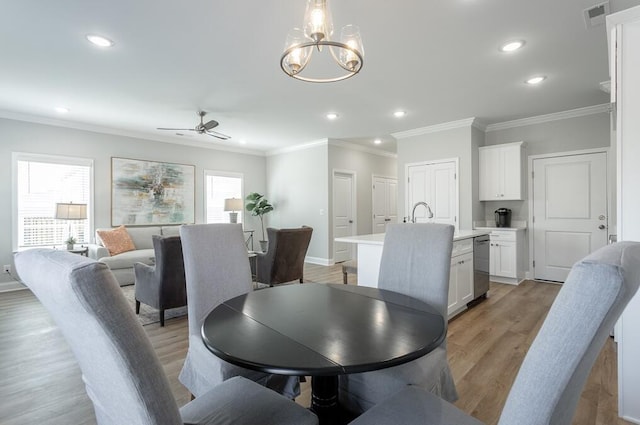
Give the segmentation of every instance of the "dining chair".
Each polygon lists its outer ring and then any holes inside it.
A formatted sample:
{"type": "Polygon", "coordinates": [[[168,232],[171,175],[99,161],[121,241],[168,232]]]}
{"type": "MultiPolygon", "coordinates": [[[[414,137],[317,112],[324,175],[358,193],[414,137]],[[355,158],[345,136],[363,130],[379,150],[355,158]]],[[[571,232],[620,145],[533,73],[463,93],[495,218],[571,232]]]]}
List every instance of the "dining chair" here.
{"type": "Polygon", "coordinates": [[[179,236],[164,237],[160,235],[153,235],[152,240],[154,248],[155,265],[149,265],[142,263],[134,263],[135,287],[136,314],[139,314],[141,302],[159,310],[160,326],[164,327],[165,310],[180,307],[187,305],[186,285],[181,240],[179,236]]]}
{"type": "MultiPolygon", "coordinates": [[[[400,223],[387,226],[383,247],[378,283],[378,288],[393,291],[416,298],[431,305],[447,320],[449,277],[454,227],[446,224],[428,223],[400,223]]],[[[355,413],[360,413],[369,409],[408,385],[418,386],[449,401],[455,401],[458,396],[447,359],[446,338],[435,350],[420,358],[398,366],[365,373],[340,375],[340,402],[349,410],[355,413]]]]}
{"type": "Polygon", "coordinates": [[[193,396],[198,397],[220,383],[234,376],[243,376],[268,387],[292,399],[299,395],[299,377],[267,374],[233,365],[217,357],[206,348],[202,340],[201,327],[206,317],[213,309],[226,300],[250,292],[253,288],[248,253],[246,248],[241,224],[224,224],[207,224],[185,225],[180,228],[186,277],[188,307],[189,348],[179,379],[189,390],[193,396]]]}
{"type": "Polygon", "coordinates": [[[34,249],[15,253],[16,269],[21,279],[38,298],[51,315],[69,344],[79,364],[87,393],[93,404],[98,425],[120,425],[124,424],[153,425],[206,424],[215,425],[292,424],[317,424],[317,418],[301,406],[249,380],[239,377],[228,380],[179,409],[159,360],[145,332],[129,306],[115,278],[107,265],[85,257],[58,250],[44,249],[34,249]]]}
{"type": "Polygon", "coordinates": [[[257,253],[257,268],[256,273],[258,282],[270,285],[289,282],[296,280],[303,284],[304,272],[304,261],[310,242],[313,231],[313,227],[303,226],[301,228],[281,229],[267,228],[268,240],[268,249],[266,253],[257,253]]]}
{"type": "MultiPolygon", "coordinates": [[[[550,309],[544,322],[526,355],[507,398],[497,425],[567,425],[571,424],[583,387],[592,367],[612,329],[627,304],[637,291],[640,281],[640,242],[619,242],[597,250],[574,265],[550,309]]],[[[478,425],[483,423],[443,400],[416,387],[409,387],[361,415],[350,425],[379,425],[400,422],[404,425],[478,425]]]]}

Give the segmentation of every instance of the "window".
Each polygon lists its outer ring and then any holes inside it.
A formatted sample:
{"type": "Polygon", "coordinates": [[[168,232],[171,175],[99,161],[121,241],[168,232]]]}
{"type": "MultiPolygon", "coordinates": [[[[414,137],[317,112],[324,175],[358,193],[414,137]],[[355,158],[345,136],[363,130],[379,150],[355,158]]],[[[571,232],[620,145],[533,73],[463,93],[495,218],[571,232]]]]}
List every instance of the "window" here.
{"type": "Polygon", "coordinates": [[[92,198],[91,194],[93,169],[93,161],[86,159],[14,153],[14,181],[15,185],[14,210],[14,244],[17,248],[28,247],[63,245],[70,236],[74,237],[77,243],[90,242],[90,219],[70,220],[55,219],[56,203],[86,204],[87,217],[91,217],[92,205],[92,198]]]}
{"type": "MultiPolygon", "coordinates": [[[[205,217],[207,223],[230,223],[229,211],[224,211],[224,200],[230,198],[238,198],[242,200],[242,205],[244,205],[243,190],[243,175],[239,173],[235,173],[212,171],[205,171],[205,217]]],[[[237,223],[243,223],[243,208],[237,211],[237,223]]]]}

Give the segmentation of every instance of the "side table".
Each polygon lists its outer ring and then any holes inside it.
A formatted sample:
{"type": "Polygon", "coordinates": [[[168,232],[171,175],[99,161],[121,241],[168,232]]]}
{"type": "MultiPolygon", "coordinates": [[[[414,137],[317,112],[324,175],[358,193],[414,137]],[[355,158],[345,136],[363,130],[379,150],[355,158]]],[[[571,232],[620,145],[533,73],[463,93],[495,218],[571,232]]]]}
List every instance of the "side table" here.
{"type": "Polygon", "coordinates": [[[79,247],[81,248],[76,248],[69,250],[65,250],[71,253],[82,255],[88,257],[88,247],[79,247]]]}

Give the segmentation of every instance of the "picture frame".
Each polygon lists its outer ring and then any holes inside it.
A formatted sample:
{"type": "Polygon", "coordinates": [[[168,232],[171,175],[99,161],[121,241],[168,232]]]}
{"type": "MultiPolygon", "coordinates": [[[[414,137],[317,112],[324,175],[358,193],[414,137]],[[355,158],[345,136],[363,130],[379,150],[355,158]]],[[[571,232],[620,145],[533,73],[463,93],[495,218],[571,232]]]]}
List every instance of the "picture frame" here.
{"type": "Polygon", "coordinates": [[[191,165],[116,157],[112,157],[111,164],[111,226],[125,225],[130,226],[173,225],[195,223],[195,166],[191,165]]]}

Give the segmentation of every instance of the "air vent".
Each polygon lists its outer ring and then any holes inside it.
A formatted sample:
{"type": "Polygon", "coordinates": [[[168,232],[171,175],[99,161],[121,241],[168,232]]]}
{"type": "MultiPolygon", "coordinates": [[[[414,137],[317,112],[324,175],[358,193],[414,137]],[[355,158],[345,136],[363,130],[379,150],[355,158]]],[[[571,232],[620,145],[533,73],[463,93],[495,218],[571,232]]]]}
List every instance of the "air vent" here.
{"type": "Polygon", "coordinates": [[[605,23],[605,16],[610,13],[610,7],[608,1],[603,3],[598,4],[590,8],[584,10],[584,15],[585,25],[587,29],[601,25],[605,23]]]}

